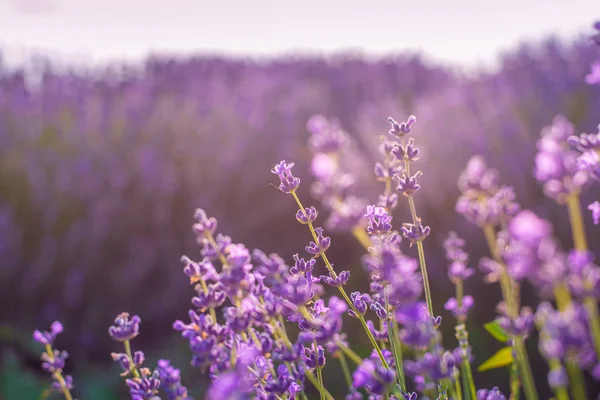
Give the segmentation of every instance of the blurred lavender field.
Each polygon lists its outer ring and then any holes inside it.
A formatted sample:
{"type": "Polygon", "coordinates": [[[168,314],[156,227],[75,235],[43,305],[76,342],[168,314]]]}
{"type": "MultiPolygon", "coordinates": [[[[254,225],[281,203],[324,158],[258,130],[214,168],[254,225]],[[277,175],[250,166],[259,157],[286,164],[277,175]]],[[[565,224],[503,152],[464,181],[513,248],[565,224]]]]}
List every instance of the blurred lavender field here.
{"type": "MultiPolygon", "coordinates": [[[[586,41],[565,44],[552,40],[518,48],[503,57],[499,71],[466,77],[451,68],[428,64],[414,55],[368,61],[352,55],[327,58],[274,59],[258,62],[221,58],[149,59],[142,68],[115,65],[101,69],[70,72],[54,69],[51,62],[35,59],[18,71],[0,66],[0,305],[2,352],[19,354],[23,369],[30,357],[36,369],[38,356],[29,350],[31,330],[59,319],[68,327],[62,339],[70,343],[72,365],[94,377],[96,367],[109,365],[110,341],[105,329],[119,311],[129,310],[143,317],[145,334],[139,339],[147,350],[164,348],[172,335],[171,322],[185,315],[191,293],[179,259],[182,254],[198,254],[189,224],[195,208],[202,207],[220,220],[221,229],[246,246],[280,254],[288,261],[308,235],[296,226],[294,203],[283,201],[271,187],[270,167],[281,159],[295,160],[299,176],[309,182],[311,154],[307,148],[306,122],[314,113],[337,118],[353,139],[348,167],[366,186],[355,189],[373,201],[378,190],[371,178],[379,136],[387,130],[386,119],[390,114],[402,119],[411,114],[419,116],[419,143],[423,155],[421,189],[417,197],[424,221],[433,228],[427,246],[433,290],[439,302],[450,295],[441,242],[451,228],[467,239],[473,260],[485,254],[484,238],[454,214],[458,175],[472,154],[484,154],[490,166],[499,169],[502,181],[515,186],[521,205],[552,221],[563,244],[571,246],[566,211],[556,209],[532,176],[538,132],[559,113],[565,114],[580,132],[594,132],[600,117],[600,90],[585,83],[583,78],[599,52],[586,41]]],[[[491,345],[492,339],[477,335],[478,326],[490,320],[499,295],[489,296],[490,287],[474,283],[469,289],[477,299],[487,295],[490,303],[478,302],[472,317],[474,347],[491,345]]],[[[330,256],[339,265],[358,262],[361,251],[351,238],[334,236],[330,256]]],[[[352,284],[359,289],[365,273],[353,267],[352,284]]],[[[597,240],[600,229],[589,225],[588,238],[597,240]]],[[[546,367],[539,359],[531,361],[535,369],[546,367]]],[[[600,193],[586,192],[585,204],[600,193]]],[[[96,375],[96,385],[112,386],[96,375]]],[[[479,379],[494,381],[492,372],[479,379]]]]}

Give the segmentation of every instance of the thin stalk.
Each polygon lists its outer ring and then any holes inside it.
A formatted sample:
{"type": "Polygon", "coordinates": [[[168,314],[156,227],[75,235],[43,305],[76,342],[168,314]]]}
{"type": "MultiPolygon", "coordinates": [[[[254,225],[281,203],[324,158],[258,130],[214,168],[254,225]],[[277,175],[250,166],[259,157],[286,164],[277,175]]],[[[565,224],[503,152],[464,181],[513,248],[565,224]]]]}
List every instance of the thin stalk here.
{"type": "Polygon", "coordinates": [[[366,249],[372,247],[372,243],[371,240],[365,230],[359,227],[355,227],[352,231],[353,235],[362,246],[366,249]]]}
{"type": "MultiPolygon", "coordinates": [[[[364,329],[373,347],[376,351],[384,367],[388,369],[390,368],[376,340],[368,327],[364,318],[356,309],[342,286],[338,286],[338,290],[349,306],[356,314],[364,329]]],[[[324,251],[320,255],[324,262],[326,267],[332,278],[338,278],[324,251]]],[[[309,221],[308,226],[314,240],[317,244],[317,236],[313,224],[309,221]]],[[[305,209],[302,204],[296,193],[291,193],[300,209],[304,212],[305,209]]]]}
{"type": "Polygon", "coordinates": [[[340,352],[338,357],[341,367],[343,371],[344,377],[349,388],[353,387],[352,386],[352,379],[349,367],[345,356],[344,353],[340,352]]]}
{"type": "MultiPolygon", "coordinates": [[[[455,381],[454,383],[455,387],[456,399],[461,400],[463,400],[462,388],[461,387],[460,378],[457,374],[457,376],[455,376],[455,381]]],[[[458,374],[461,375],[463,374],[458,374]]],[[[472,399],[475,400],[477,399],[472,399]]]]}
{"type": "Polygon", "coordinates": [[[521,373],[523,388],[525,395],[528,400],[537,400],[538,398],[537,391],[535,385],[531,368],[528,360],[526,351],[523,340],[522,338],[514,338],[514,340],[517,352],[517,360],[519,364],[521,373]]]}
{"type": "Polygon", "coordinates": [[[516,400],[520,399],[520,388],[519,369],[517,363],[513,362],[511,367],[510,380],[510,385],[511,391],[510,400],[516,400]]]}
{"type": "MultiPolygon", "coordinates": [[[[495,261],[503,266],[503,271],[500,277],[500,283],[503,296],[510,317],[514,319],[518,318],[518,293],[511,289],[516,286],[511,280],[506,271],[506,267],[498,255],[496,247],[496,235],[494,227],[489,224],[483,226],[484,234],[489,247],[490,252],[495,261]]],[[[517,361],[519,368],[525,395],[528,400],[538,400],[538,396],[523,339],[519,337],[513,337],[513,347],[517,354],[517,361]]]]}
{"type": "Polygon", "coordinates": [[[233,340],[230,355],[230,363],[232,367],[235,367],[236,361],[236,357],[237,341],[235,333],[233,336],[232,342],[233,340]]]}
{"type": "Polygon", "coordinates": [[[468,359],[464,359],[462,363],[461,367],[464,368],[465,374],[464,380],[466,380],[465,387],[465,392],[468,390],[469,395],[472,400],[476,400],[476,390],[473,377],[470,363],[468,359]]]}
{"type": "Polygon", "coordinates": [[[324,386],[322,385],[311,371],[307,371],[306,370],[305,375],[308,379],[313,385],[320,393],[324,394],[325,398],[329,400],[335,400],[334,398],[324,386]]]}
{"type": "Polygon", "coordinates": [[[335,341],[338,346],[346,356],[352,360],[355,364],[359,365],[363,362],[362,358],[351,349],[340,341],[335,341]]]}
{"type": "MultiPolygon", "coordinates": [[[[392,318],[387,321],[388,335],[392,352],[394,358],[398,380],[401,388],[403,392],[406,392],[406,386],[404,373],[403,368],[403,358],[400,340],[399,341],[398,325],[396,320],[392,318]]],[[[385,301],[385,307],[387,312],[389,312],[389,306],[387,294],[387,290],[384,289],[385,301]]]]}
{"type": "MultiPolygon", "coordinates": [[[[59,384],[62,392],[66,400],[73,400],[72,396],[68,388],[60,370],[57,370],[52,374],[59,384]]],[[[54,354],[52,348],[50,344],[46,344],[45,348],[48,356],[51,361],[54,361],[54,354]]]]}
{"type": "MultiPolygon", "coordinates": [[[[459,342],[464,348],[465,356],[461,363],[461,374],[465,391],[465,392],[469,394],[471,400],[476,400],[476,390],[470,362],[468,358],[468,334],[465,323],[465,317],[460,317],[459,320],[460,326],[456,326],[457,334],[457,338],[460,334],[459,342]],[[462,341],[465,345],[461,344],[462,341]]],[[[459,309],[461,308],[464,295],[464,288],[462,279],[459,279],[455,286],[457,303],[459,309]]]]}
{"type": "Polygon", "coordinates": [[[388,335],[390,335],[390,343],[394,357],[395,361],[396,369],[398,376],[399,382],[402,390],[406,393],[406,379],[404,374],[403,365],[403,357],[401,345],[399,338],[398,325],[395,320],[390,320],[392,321],[388,321],[388,335]]]}
{"type": "MultiPolygon", "coordinates": [[[[207,285],[205,281],[201,276],[199,280],[201,285],[201,286],[205,295],[208,295],[209,290],[207,285]]],[[[217,321],[215,310],[213,308],[209,308],[209,312],[212,319],[215,324],[217,321]]]]}
{"type": "MultiPolygon", "coordinates": [[[[423,245],[421,241],[417,241],[417,247],[420,267],[422,276],[425,295],[428,311],[431,317],[434,317],[432,299],[428,277],[426,264],[423,245]]],[[[407,196],[412,219],[413,224],[417,225],[418,221],[418,217],[417,215],[413,197],[411,196],[407,196]]],[[[410,161],[405,157],[404,161],[404,165],[406,174],[410,175],[410,161]]],[[[405,145],[405,141],[403,137],[402,141],[402,145],[405,145]]]]}
{"type": "Polygon", "coordinates": [[[567,287],[564,283],[560,282],[554,286],[553,291],[558,310],[561,311],[565,309],[568,304],[572,301],[569,291],[567,287]]]}
{"type": "MultiPolygon", "coordinates": [[[[575,250],[583,251],[587,251],[588,247],[586,237],[579,196],[576,192],[567,197],[567,205],[575,250]]],[[[591,334],[597,359],[600,359],[600,323],[596,301],[593,297],[587,296],[584,300],[584,305],[588,315],[591,334]]]]}
{"type": "Polygon", "coordinates": [[[130,341],[125,339],[124,344],[125,350],[130,362],[132,366],[131,371],[135,377],[140,378],[140,375],[135,366],[133,359],[131,350],[130,341]]]}
{"type": "Polygon", "coordinates": [[[568,210],[571,227],[574,246],[576,250],[585,251],[588,249],[583,220],[579,198],[578,194],[572,194],[567,197],[567,202],[566,202],[568,210]]]}
{"type": "Polygon", "coordinates": [[[570,391],[572,396],[574,400],[583,400],[588,399],[585,387],[585,382],[582,374],[580,369],[575,363],[571,362],[566,362],[566,368],[569,375],[570,381],[570,391]]]}
{"type": "Polygon", "coordinates": [[[325,395],[323,383],[322,372],[322,368],[320,367],[318,368],[317,369],[317,377],[319,384],[320,392],[320,396],[321,400],[325,400],[325,395]]]}

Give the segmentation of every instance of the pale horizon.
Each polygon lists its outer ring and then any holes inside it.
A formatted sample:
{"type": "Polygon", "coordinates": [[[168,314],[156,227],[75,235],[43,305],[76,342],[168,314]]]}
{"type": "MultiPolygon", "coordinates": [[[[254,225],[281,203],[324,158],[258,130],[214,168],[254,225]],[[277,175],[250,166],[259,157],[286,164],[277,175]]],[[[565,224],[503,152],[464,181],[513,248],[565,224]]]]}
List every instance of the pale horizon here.
{"type": "Polygon", "coordinates": [[[550,3],[542,0],[518,1],[435,0],[411,1],[327,1],[305,0],[301,5],[272,0],[237,1],[231,0],[207,1],[177,0],[165,1],[120,0],[0,0],[0,51],[6,64],[20,63],[33,53],[40,53],[62,61],[95,65],[113,62],[140,62],[152,53],[165,53],[184,56],[203,54],[258,58],[282,55],[326,55],[344,52],[357,52],[369,56],[381,56],[408,52],[421,54],[429,60],[464,67],[490,66],[494,64],[500,54],[516,47],[519,43],[539,41],[552,35],[569,40],[592,31],[591,24],[600,18],[600,0],[579,0],[550,3]]]}

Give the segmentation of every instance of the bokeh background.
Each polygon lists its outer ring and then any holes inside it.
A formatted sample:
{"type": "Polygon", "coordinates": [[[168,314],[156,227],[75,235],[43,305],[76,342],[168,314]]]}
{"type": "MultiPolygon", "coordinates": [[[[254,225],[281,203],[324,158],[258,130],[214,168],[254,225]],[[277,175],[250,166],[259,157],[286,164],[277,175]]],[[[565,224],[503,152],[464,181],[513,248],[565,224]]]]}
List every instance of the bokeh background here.
{"type": "MultiPolygon", "coordinates": [[[[532,174],[538,132],[558,113],[566,114],[580,132],[594,132],[600,120],[600,88],[584,84],[591,62],[600,58],[600,49],[589,41],[592,21],[600,18],[600,3],[594,0],[560,2],[422,1],[304,1],[295,5],[275,1],[1,0],[0,5],[0,379],[0,399],[37,399],[49,383],[39,367],[39,348],[32,343],[31,333],[59,318],[66,326],[56,345],[71,352],[66,372],[74,374],[77,398],[97,400],[125,398],[124,387],[109,354],[117,349],[106,333],[116,313],[126,311],[142,316],[142,333],[133,346],[145,350],[151,361],[163,356],[175,361],[194,397],[200,399],[207,383],[198,371],[190,369],[185,341],[172,333],[171,323],[186,316],[193,293],[179,263],[180,255],[200,256],[191,229],[194,208],[200,207],[219,219],[220,230],[248,247],[278,253],[288,261],[308,242],[307,232],[295,222],[293,202],[273,188],[270,167],[281,159],[293,160],[302,183],[300,196],[309,200],[311,177],[305,122],[316,113],[338,118],[352,139],[349,169],[360,178],[359,194],[374,202],[380,189],[373,181],[370,167],[377,158],[378,136],[387,131],[386,117],[418,116],[414,132],[421,150],[422,190],[415,196],[420,215],[433,232],[425,244],[436,311],[451,294],[441,242],[452,228],[467,239],[473,262],[488,253],[482,236],[454,213],[458,174],[473,154],[483,154],[505,182],[515,186],[520,203],[552,221],[565,248],[571,246],[566,211],[544,197],[532,174]]],[[[479,274],[465,286],[477,301],[468,325],[478,364],[500,346],[481,327],[493,318],[500,291],[483,283],[479,274]]],[[[366,290],[366,278],[359,261],[362,250],[351,237],[333,234],[331,260],[352,270],[351,287],[366,290]]],[[[542,398],[549,398],[545,366],[531,340],[530,352],[542,398]]],[[[477,387],[506,386],[508,372],[499,370],[476,374],[477,387]]],[[[359,355],[369,353],[367,340],[348,321],[347,329],[359,355]]],[[[442,311],[447,347],[455,347],[452,318],[442,311]]],[[[334,364],[324,370],[325,382],[341,381],[341,373],[334,364]]],[[[587,231],[592,243],[600,238],[600,229],[588,223],[587,231]]],[[[526,289],[524,304],[535,305],[534,296],[526,289]]],[[[399,209],[394,221],[406,220],[405,210],[399,209]]],[[[600,192],[590,191],[584,201],[599,198],[600,192]]]]}

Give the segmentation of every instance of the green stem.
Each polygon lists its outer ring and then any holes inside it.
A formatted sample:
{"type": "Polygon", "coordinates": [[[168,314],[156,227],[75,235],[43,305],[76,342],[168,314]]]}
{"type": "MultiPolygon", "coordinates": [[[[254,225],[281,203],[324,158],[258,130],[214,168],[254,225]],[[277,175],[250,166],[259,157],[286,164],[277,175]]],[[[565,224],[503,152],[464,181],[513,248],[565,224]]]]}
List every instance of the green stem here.
{"type": "Polygon", "coordinates": [[[468,387],[468,390],[472,400],[476,400],[476,390],[473,377],[472,375],[472,371],[470,363],[468,359],[464,359],[462,363],[462,367],[463,367],[466,373],[466,380],[465,391],[466,391],[468,387]]]}
{"type": "Polygon", "coordinates": [[[350,389],[352,386],[352,379],[349,367],[345,356],[344,353],[340,352],[339,355],[339,361],[347,384],[350,389]]]}
{"type": "MultiPolygon", "coordinates": [[[[575,249],[581,251],[587,251],[588,247],[585,233],[585,229],[582,215],[579,197],[577,193],[572,193],[567,198],[567,205],[575,249]]],[[[589,296],[584,299],[584,304],[588,315],[591,334],[597,359],[600,359],[600,321],[598,316],[598,312],[596,300],[592,297],[589,296]]]]}
{"type": "MultiPolygon", "coordinates": [[[[432,299],[428,277],[423,245],[420,239],[417,243],[417,247],[420,267],[422,276],[425,295],[427,305],[429,314],[432,318],[435,316],[433,310],[432,299]]],[[[409,195],[407,196],[412,219],[413,225],[417,225],[419,222],[413,197],[409,195]]],[[[404,160],[404,165],[406,174],[410,175],[410,163],[409,159],[405,157],[404,160]]],[[[405,142],[403,137],[402,142],[403,146],[405,142]]]]}
{"type": "Polygon", "coordinates": [[[325,400],[325,393],[323,389],[324,389],[322,374],[322,368],[320,367],[318,368],[317,369],[317,376],[319,384],[320,389],[320,396],[321,400],[325,400]]]}
{"type": "MultiPolygon", "coordinates": [[[[506,271],[506,267],[497,252],[496,243],[496,232],[492,225],[488,224],[483,226],[484,234],[491,254],[495,261],[502,265],[503,269],[500,278],[500,282],[503,298],[507,306],[509,317],[516,319],[519,313],[518,296],[515,283],[512,282],[506,271]],[[515,287],[515,291],[511,290],[515,287]]],[[[527,400],[538,400],[538,396],[523,339],[519,337],[513,337],[513,348],[515,349],[524,392],[527,400]]]]}
{"type": "MultiPolygon", "coordinates": [[[[388,369],[390,368],[376,340],[368,327],[364,318],[356,309],[342,286],[338,286],[338,290],[349,306],[356,314],[364,329],[373,347],[376,351],[384,367],[388,369]]],[[[337,275],[326,255],[324,251],[320,255],[324,262],[326,267],[332,278],[337,278],[337,275]]],[[[308,222],[308,226],[315,243],[317,243],[317,235],[312,222],[308,222]]],[[[305,209],[296,193],[291,193],[299,208],[303,213],[305,209]]]]}
{"type": "Polygon", "coordinates": [[[134,363],[133,359],[129,340],[125,340],[124,343],[125,350],[128,357],[130,361],[132,366],[132,370],[131,371],[135,377],[140,378],[140,375],[134,363]]]}
{"type": "Polygon", "coordinates": [[[404,373],[403,368],[403,357],[401,345],[399,338],[398,325],[395,320],[390,320],[392,321],[388,321],[388,334],[390,338],[390,343],[395,361],[396,369],[401,389],[406,393],[406,382],[404,373]]]}
{"type": "MultiPolygon", "coordinates": [[[[73,400],[72,396],[70,392],[62,375],[62,370],[58,370],[53,373],[54,378],[58,381],[62,392],[66,400],[73,400]]],[[[54,361],[54,354],[52,348],[50,344],[46,344],[45,348],[48,356],[51,361],[54,361]]]]}
{"type": "Polygon", "coordinates": [[[335,400],[333,397],[326,388],[325,389],[315,376],[311,371],[307,371],[306,370],[305,375],[308,379],[318,391],[322,394],[324,394],[325,398],[329,400],[335,400]]]}
{"type": "MultiPolygon", "coordinates": [[[[456,376],[455,377],[455,383],[454,381],[455,387],[456,396],[455,398],[459,400],[463,400],[463,396],[462,391],[460,380],[458,375],[456,376]]],[[[472,399],[475,400],[477,399],[472,399]]]]}
{"type": "Polygon", "coordinates": [[[567,205],[571,227],[573,240],[575,249],[582,251],[586,251],[588,247],[585,232],[583,220],[579,198],[578,194],[574,193],[567,196],[567,205]]]}
{"type": "Polygon", "coordinates": [[[362,358],[351,349],[343,343],[340,341],[335,341],[338,346],[343,352],[347,356],[356,364],[359,365],[363,362],[362,358]]]}
{"type": "Polygon", "coordinates": [[[582,374],[580,369],[577,364],[572,361],[567,360],[565,364],[566,364],[566,368],[569,375],[570,383],[570,389],[571,395],[574,400],[584,400],[588,398],[585,387],[585,382],[582,374]]]}
{"type": "Polygon", "coordinates": [[[596,301],[593,297],[589,296],[584,299],[584,305],[588,314],[594,347],[596,354],[596,358],[600,360],[600,322],[598,318],[598,309],[596,301]]]}
{"type": "Polygon", "coordinates": [[[513,363],[511,367],[510,379],[510,383],[511,392],[510,399],[512,400],[518,400],[520,397],[520,388],[519,369],[517,363],[513,363]]]}
{"type": "MultiPolygon", "coordinates": [[[[387,320],[387,327],[391,350],[394,357],[398,380],[401,388],[403,392],[406,392],[406,386],[404,373],[403,368],[403,358],[400,340],[399,339],[398,325],[396,320],[392,318],[387,320]]],[[[387,286],[384,290],[385,300],[385,307],[387,312],[389,312],[389,306],[387,294],[387,286]]]]}
{"type": "Polygon", "coordinates": [[[527,356],[526,350],[522,338],[515,337],[514,341],[517,353],[517,360],[519,364],[523,386],[524,391],[525,395],[528,400],[537,400],[538,398],[537,391],[535,385],[532,372],[527,356]]]}

